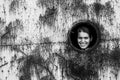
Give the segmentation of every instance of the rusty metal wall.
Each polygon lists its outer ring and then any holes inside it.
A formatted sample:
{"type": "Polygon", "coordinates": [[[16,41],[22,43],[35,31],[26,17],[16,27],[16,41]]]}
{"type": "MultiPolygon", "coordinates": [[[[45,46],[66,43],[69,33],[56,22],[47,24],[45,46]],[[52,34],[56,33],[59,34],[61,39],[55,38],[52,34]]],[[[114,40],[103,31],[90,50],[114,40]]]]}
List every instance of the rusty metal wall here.
{"type": "Polygon", "coordinates": [[[84,77],[78,80],[120,80],[120,46],[119,48],[120,40],[120,1],[118,0],[0,0],[0,56],[0,80],[76,80],[76,77],[72,75],[69,71],[71,69],[67,66],[70,65],[70,61],[77,62],[79,66],[84,66],[87,72],[92,67],[92,71],[96,74],[93,75],[88,73],[85,75],[79,75],[84,77]],[[99,24],[99,28],[101,33],[101,39],[100,43],[95,50],[86,54],[81,53],[76,51],[69,45],[68,38],[68,32],[72,27],[73,23],[80,20],[89,20],[97,24],[99,24]]]}

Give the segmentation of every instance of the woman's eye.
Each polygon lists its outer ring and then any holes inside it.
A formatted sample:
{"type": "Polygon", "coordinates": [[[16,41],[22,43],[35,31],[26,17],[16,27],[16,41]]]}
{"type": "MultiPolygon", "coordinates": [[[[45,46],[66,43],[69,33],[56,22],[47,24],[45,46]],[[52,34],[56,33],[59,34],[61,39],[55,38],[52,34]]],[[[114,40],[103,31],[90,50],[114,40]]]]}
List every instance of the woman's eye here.
{"type": "Polygon", "coordinates": [[[79,37],[79,39],[82,39],[82,37],[79,37]]]}
{"type": "Polygon", "coordinates": [[[83,37],[86,39],[88,39],[88,37],[83,37]]]}

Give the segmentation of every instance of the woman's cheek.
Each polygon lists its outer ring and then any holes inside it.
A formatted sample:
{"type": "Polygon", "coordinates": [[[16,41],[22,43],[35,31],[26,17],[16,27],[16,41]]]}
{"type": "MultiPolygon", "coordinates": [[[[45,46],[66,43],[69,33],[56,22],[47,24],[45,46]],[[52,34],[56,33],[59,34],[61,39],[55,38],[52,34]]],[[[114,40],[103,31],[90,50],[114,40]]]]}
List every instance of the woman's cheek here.
{"type": "Polygon", "coordinates": [[[78,43],[79,42],[82,40],[78,39],[78,43]]]}

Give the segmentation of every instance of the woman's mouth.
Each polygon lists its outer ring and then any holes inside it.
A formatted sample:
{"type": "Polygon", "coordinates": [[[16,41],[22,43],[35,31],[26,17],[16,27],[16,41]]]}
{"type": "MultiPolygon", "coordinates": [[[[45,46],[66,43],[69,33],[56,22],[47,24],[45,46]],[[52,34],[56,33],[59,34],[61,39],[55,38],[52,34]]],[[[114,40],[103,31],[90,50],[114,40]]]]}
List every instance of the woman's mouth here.
{"type": "Polygon", "coordinates": [[[87,45],[87,43],[79,43],[79,46],[82,47],[86,47],[87,45]]]}

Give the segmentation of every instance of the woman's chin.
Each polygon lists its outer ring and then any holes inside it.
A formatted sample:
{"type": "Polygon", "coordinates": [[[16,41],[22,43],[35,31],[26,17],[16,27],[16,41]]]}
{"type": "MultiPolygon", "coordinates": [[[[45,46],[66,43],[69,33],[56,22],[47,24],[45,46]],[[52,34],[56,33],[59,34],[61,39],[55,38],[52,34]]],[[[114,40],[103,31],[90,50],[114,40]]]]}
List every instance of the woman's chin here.
{"type": "Polygon", "coordinates": [[[88,47],[86,46],[79,45],[80,48],[82,49],[86,49],[88,47]]]}
{"type": "Polygon", "coordinates": [[[86,49],[88,47],[81,47],[81,49],[86,49]]]}

